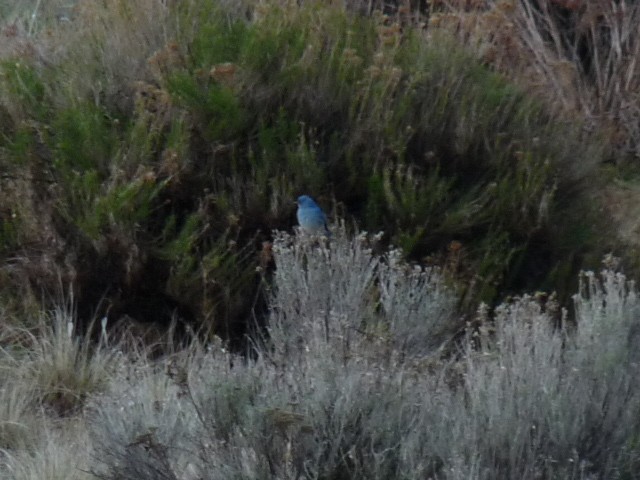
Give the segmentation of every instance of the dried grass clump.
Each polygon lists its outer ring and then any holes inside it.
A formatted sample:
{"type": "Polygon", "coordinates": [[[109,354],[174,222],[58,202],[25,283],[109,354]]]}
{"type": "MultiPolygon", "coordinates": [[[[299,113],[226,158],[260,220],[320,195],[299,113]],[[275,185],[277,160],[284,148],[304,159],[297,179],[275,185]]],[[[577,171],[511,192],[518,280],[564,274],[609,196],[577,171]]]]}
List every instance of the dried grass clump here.
{"type": "Polygon", "coordinates": [[[90,480],[96,478],[88,472],[91,461],[92,451],[84,421],[76,421],[63,424],[58,422],[40,418],[40,424],[37,430],[37,438],[29,448],[20,450],[8,450],[0,451],[0,474],[4,480],[54,480],[58,479],[75,480],[90,480]]]}
{"type": "Polygon", "coordinates": [[[640,105],[638,101],[640,44],[637,26],[640,22],[640,7],[635,2],[585,1],[563,0],[523,1],[503,0],[492,2],[440,2],[441,11],[432,14],[429,27],[456,31],[467,44],[473,46],[485,61],[528,87],[564,115],[578,114],[609,141],[618,160],[636,157],[640,148],[640,132],[638,128],[640,105]]]}
{"type": "Polygon", "coordinates": [[[30,396],[28,404],[49,410],[62,417],[78,413],[84,406],[86,399],[106,388],[109,376],[116,364],[118,354],[116,349],[109,349],[102,343],[94,346],[89,333],[81,333],[76,330],[77,320],[71,304],[59,307],[41,319],[32,331],[17,327],[8,327],[23,334],[21,343],[15,342],[12,351],[8,352],[6,360],[11,362],[15,370],[13,380],[20,380],[20,385],[25,386],[30,396]]]}
{"type": "MultiPolygon", "coordinates": [[[[55,9],[52,5],[44,9],[35,8],[29,16],[18,16],[4,27],[4,35],[9,39],[0,50],[0,59],[13,61],[32,62],[48,76],[56,78],[48,86],[52,102],[60,108],[66,108],[71,98],[79,102],[87,98],[93,98],[96,103],[106,103],[123,111],[131,110],[135,82],[153,78],[147,62],[155,52],[163,49],[174,36],[178,27],[172,20],[167,3],[159,0],[145,0],[131,4],[127,2],[101,2],[91,0],[73,3],[69,8],[69,1],[55,9]]],[[[3,95],[2,100],[11,109],[14,100],[3,95]]]]}
{"type": "Polygon", "coordinates": [[[93,344],[88,336],[79,335],[74,329],[77,321],[70,306],[73,302],[60,301],[57,309],[48,313],[41,312],[38,321],[26,322],[36,325],[31,329],[13,324],[3,315],[0,331],[0,477],[15,480],[53,479],[64,478],[79,480],[91,478],[87,472],[90,461],[91,449],[84,420],[86,400],[90,397],[99,395],[107,386],[116,369],[118,345],[108,353],[102,346],[93,344]]]}
{"type": "Polygon", "coordinates": [[[33,393],[31,385],[11,375],[7,370],[18,367],[15,361],[10,361],[6,358],[2,358],[0,366],[2,370],[1,376],[2,384],[0,391],[0,449],[23,448],[30,445],[34,439],[34,434],[37,429],[37,421],[32,412],[33,406],[33,393]]]}

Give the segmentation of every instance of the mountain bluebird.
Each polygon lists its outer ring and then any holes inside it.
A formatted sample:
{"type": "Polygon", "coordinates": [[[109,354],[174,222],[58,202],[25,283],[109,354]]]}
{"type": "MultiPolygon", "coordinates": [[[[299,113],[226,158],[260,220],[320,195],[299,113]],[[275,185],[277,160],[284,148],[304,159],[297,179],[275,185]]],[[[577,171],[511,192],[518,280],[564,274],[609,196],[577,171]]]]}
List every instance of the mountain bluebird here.
{"type": "Polygon", "coordinates": [[[297,200],[298,207],[297,214],[297,219],[299,224],[303,231],[310,234],[318,234],[330,236],[330,232],[327,227],[327,222],[325,214],[312,198],[306,195],[301,195],[297,200]]]}

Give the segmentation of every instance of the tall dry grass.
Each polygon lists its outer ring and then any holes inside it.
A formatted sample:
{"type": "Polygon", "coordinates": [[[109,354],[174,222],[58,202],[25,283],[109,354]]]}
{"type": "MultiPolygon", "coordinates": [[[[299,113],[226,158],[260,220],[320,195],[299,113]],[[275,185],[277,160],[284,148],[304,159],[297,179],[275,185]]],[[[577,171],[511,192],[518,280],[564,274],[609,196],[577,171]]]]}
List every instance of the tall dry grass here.
{"type": "Polygon", "coordinates": [[[614,2],[599,0],[594,1],[506,0],[483,2],[460,2],[454,1],[438,2],[429,25],[433,29],[443,28],[456,31],[464,42],[473,47],[486,62],[525,85],[564,115],[578,115],[585,119],[593,132],[604,136],[612,146],[611,155],[618,161],[637,158],[640,146],[640,133],[639,129],[640,105],[638,100],[639,82],[640,37],[636,28],[640,20],[640,8],[637,3],[628,1],[614,2]]]}

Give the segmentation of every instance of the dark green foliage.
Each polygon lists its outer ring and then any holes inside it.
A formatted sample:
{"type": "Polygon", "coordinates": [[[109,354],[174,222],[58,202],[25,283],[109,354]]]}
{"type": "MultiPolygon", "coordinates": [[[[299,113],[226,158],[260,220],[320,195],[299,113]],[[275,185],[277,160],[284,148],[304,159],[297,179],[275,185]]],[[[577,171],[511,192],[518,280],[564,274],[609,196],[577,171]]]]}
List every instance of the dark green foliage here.
{"type": "Polygon", "coordinates": [[[16,61],[4,61],[0,66],[5,77],[4,86],[8,89],[8,93],[16,98],[21,106],[30,114],[39,119],[45,119],[48,110],[45,102],[46,92],[46,86],[38,71],[33,66],[16,61]]]}
{"type": "Polygon", "coordinates": [[[35,141],[33,133],[28,127],[22,127],[11,133],[11,135],[4,136],[0,144],[4,147],[4,157],[8,164],[25,165],[31,150],[34,145],[35,141]]]}
{"type": "Polygon", "coordinates": [[[213,82],[207,82],[203,84],[196,79],[189,75],[181,74],[169,80],[169,91],[178,99],[184,102],[186,107],[199,116],[197,125],[206,141],[215,142],[230,140],[242,130],[244,114],[238,98],[230,88],[213,82]]]}
{"type": "Polygon", "coordinates": [[[95,170],[106,177],[115,138],[115,131],[108,122],[102,109],[95,107],[89,103],[83,103],[80,107],[58,110],[51,124],[51,134],[48,140],[53,156],[53,170],[68,175],[73,171],[82,171],[95,170]]]}
{"type": "Polygon", "coordinates": [[[204,11],[200,12],[202,23],[196,36],[190,44],[190,63],[197,68],[209,68],[213,65],[220,63],[237,61],[249,34],[249,26],[241,20],[228,18],[214,7],[213,11],[204,11]]]}
{"type": "Polygon", "coordinates": [[[0,216],[0,253],[10,252],[18,246],[19,242],[18,232],[20,228],[19,220],[15,214],[9,210],[1,213],[0,216]]]}

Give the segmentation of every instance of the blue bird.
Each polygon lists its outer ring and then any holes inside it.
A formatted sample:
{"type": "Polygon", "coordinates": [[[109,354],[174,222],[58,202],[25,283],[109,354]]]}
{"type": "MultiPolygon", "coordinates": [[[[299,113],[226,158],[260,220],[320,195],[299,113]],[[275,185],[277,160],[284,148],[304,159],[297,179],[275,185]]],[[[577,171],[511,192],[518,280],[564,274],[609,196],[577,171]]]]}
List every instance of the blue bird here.
{"type": "Polygon", "coordinates": [[[304,232],[311,234],[318,234],[330,236],[330,232],[327,227],[327,221],[326,216],[322,209],[318,206],[312,198],[306,195],[298,196],[297,202],[298,206],[297,214],[297,218],[299,225],[304,232]]]}

